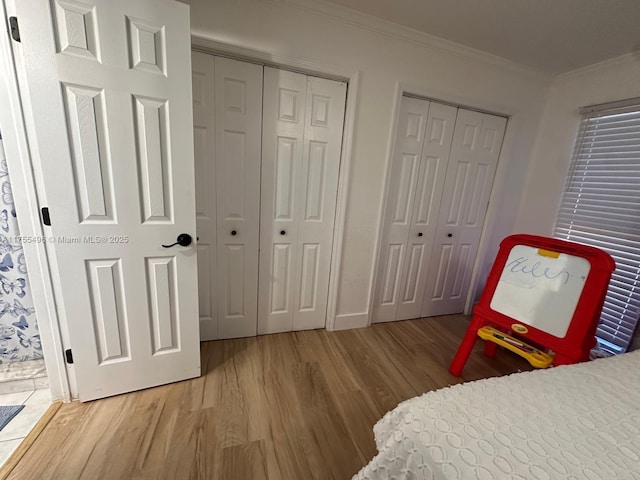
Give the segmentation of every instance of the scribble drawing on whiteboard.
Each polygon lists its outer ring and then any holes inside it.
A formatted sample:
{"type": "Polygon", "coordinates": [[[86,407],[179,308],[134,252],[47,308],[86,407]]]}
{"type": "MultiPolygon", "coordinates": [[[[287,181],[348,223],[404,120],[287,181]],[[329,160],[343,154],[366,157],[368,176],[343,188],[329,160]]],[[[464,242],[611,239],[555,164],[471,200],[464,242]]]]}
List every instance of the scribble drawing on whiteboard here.
{"type": "Polygon", "coordinates": [[[590,269],[590,264],[586,259],[562,253],[555,257],[540,255],[537,248],[524,245],[516,245],[511,251],[491,301],[491,308],[514,319],[532,326],[560,338],[565,336],[582,291],[590,269]]]}

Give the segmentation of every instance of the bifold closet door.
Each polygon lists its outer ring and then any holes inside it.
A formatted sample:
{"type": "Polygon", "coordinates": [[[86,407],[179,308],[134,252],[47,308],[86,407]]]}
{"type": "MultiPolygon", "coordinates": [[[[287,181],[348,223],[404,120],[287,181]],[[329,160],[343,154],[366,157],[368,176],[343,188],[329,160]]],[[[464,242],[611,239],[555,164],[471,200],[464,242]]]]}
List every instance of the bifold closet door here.
{"type": "Polygon", "coordinates": [[[197,236],[198,290],[201,341],[218,339],[217,304],[216,239],[216,212],[215,189],[211,187],[215,184],[215,126],[214,103],[214,57],[200,52],[192,52],[192,70],[194,130],[195,185],[197,236]]]}
{"type": "Polygon", "coordinates": [[[346,84],[265,67],[264,72],[264,101],[262,143],[262,170],[260,244],[260,263],[258,332],[262,334],[325,327],[329,274],[346,95],[346,84]]]}
{"type": "Polygon", "coordinates": [[[419,317],[428,273],[428,264],[432,250],[447,164],[457,108],[414,98],[402,97],[390,170],[390,178],[385,209],[381,251],[378,266],[378,273],[374,297],[373,322],[380,322],[419,317]]]}
{"type": "Polygon", "coordinates": [[[441,199],[446,189],[444,180],[447,169],[457,112],[457,108],[447,105],[431,102],[428,115],[421,160],[411,217],[411,224],[400,284],[396,320],[418,318],[421,313],[425,289],[430,272],[429,263],[436,236],[436,226],[441,206],[441,199]]]}
{"type": "Polygon", "coordinates": [[[466,110],[459,108],[444,188],[445,192],[440,210],[428,281],[422,309],[422,316],[431,316],[463,312],[486,214],[488,203],[507,122],[507,118],[466,110]]]}
{"type": "Polygon", "coordinates": [[[215,164],[215,184],[217,259],[217,300],[218,338],[231,338],[257,335],[257,305],[261,149],[262,87],[263,66],[218,57],[214,57],[215,164]]]}

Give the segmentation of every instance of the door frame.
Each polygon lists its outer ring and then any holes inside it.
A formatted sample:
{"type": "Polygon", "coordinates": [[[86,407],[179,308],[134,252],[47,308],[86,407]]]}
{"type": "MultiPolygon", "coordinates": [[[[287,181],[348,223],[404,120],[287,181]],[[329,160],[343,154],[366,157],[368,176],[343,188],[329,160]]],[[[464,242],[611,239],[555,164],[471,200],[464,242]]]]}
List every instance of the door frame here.
{"type": "MultiPolygon", "coordinates": [[[[21,95],[19,79],[21,75],[20,60],[14,57],[13,45],[19,50],[19,46],[10,36],[7,28],[9,16],[13,14],[14,10],[11,0],[0,0],[0,8],[5,27],[0,34],[0,101],[10,108],[0,109],[0,122],[8,167],[11,173],[11,182],[17,213],[17,221],[22,236],[37,239],[44,239],[45,235],[40,219],[40,207],[37,183],[38,166],[35,157],[31,154],[27,132],[31,129],[30,118],[26,113],[29,107],[29,101],[21,95]]],[[[23,249],[27,263],[34,304],[52,401],[62,400],[68,402],[78,395],[74,377],[70,373],[71,368],[65,363],[64,350],[69,341],[58,313],[54,292],[56,281],[45,243],[41,241],[23,243],[23,249]]]]}
{"type": "Polygon", "coordinates": [[[339,171],[330,268],[325,329],[331,331],[337,328],[335,322],[338,294],[338,288],[340,281],[340,269],[343,247],[343,243],[351,168],[355,123],[360,75],[359,71],[348,71],[338,67],[320,64],[300,58],[277,55],[232,44],[218,41],[194,34],[192,34],[192,51],[209,54],[286,70],[301,74],[315,76],[347,83],[347,94],[345,107],[345,113],[339,171]]]}
{"type": "Polygon", "coordinates": [[[465,304],[464,313],[470,315],[473,305],[473,301],[480,286],[480,278],[481,258],[485,257],[490,247],[487,233],[496,222],[497,210],[495,199],[495,185],[502,184],[507,176],[507,162],[503,160],[511,155],[514,138],[520,123],[520,116],[517,110],[507,105],[491,102],[479,97],[469,97],[450,92],[432,89],[418,85],[401,82],[396,82],[392,115],[392,126],[389,134],[386,161],[385,165],[383,198],[379,208],[378,217],[378,229],[375,243],[368,303],[367,320],[366,327],[372,324],[373,309],[375,296],[375,290],[380,273],[378,268],[382,247],[381,243],[384,231],[384,209],[389,193],[392,162],[402,97],[407,96],[435,102],[507,118],[507,125],[489,199],[489,203],[472,272],[471,281],[465,304]]]}

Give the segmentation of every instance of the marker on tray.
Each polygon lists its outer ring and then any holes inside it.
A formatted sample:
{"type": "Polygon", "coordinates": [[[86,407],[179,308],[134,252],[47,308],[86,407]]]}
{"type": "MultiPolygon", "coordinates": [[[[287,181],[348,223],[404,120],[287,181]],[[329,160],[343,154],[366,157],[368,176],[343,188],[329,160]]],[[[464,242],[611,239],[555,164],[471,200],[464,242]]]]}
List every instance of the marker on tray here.
{"type": "Polygon", "coordinates": [[[520,342],[514,340],[510,338],[497,333],[493,333],[493,336],[506,342],[518,348],[528,352],[531,353],[536,353],[539,351],[520,342]]]}

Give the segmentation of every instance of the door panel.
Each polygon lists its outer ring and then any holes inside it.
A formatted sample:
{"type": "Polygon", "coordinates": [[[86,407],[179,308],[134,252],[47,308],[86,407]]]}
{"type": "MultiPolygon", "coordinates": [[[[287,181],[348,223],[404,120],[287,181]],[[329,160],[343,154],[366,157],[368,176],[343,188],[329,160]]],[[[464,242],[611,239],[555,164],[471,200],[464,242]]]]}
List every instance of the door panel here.
{"type": "Polygon", "coordinates": [[[462,312],[465,305],[473,268],[476,257],[498,159],[506,126],[506,118],[459,109],[447,175],[444,186],[445,189],[431,263],[438,268],[430,268],[431,273],[427,285],[422,311],[422,316],[430,316],[462,312]]]}
{"type": "Polygon", "coordinates": [[[442,300],[444,297],[446,272],[450,270],[453,246],[451,243],[445,243],[440,247],[439,255],[436,259],[437,261],[436,265],[438,269],[434,269],[433,274],[435,278],[435,286],[433,290],[433,299],[438,300],[442,300]]]}
{"type": "Polygon", "coordinates": [[[424,251],[425,249],[423,244],[412,245],[410,253],[407,258],[408,260],[408,268],[404,291],[404,294],[401,300],[403,304],[410,303],[415,303],[416,299],[419,294],[418,289],[418,279],[420,275],[421,268],[423,261],[424,251]]]}
{"type": "Polygon", "coordinates": [[[442,171],[446,169],[447,157],[435,156],[425,153],[423,157],[424,166],[425,170],[422,176],[422,184],[420,185],[417,209],[416,215],[415,224],[427,228],[435,223],[438,213],[437,208],[439,205],[439,197],[441,194],[441,186],[437,181],[442,171]]]}
{"type": "Polygon", "coordinates": [[[294,295],[293,280],[298,242],[298,230],[297,226],[300,192],[304,187],[300,180],[304,141],[305,112],[307,83],[305,75],[264,67],[264,93],[262,145],[261,234],[258,334],[292,331],[294,311],[293,303],[294,295]]]}
{"type": "Polygon", "coordinates": [[[114,200],[111,195],[113,181],[108,162],[100,160],[108,158],[108,135],[105,115],[106,109],[104,92],[99,89],[77,87],[63,84],[63,98],[69,128],[71,135],[72,158],[75,184],[78,195],[80,221],[100,221],[113,222],[114,206],[114,200]]]}
{"type": "Polygon", "coordinates": [[[468,243],[461,243],[458,248],[458,263],[451,289],[450,298],[466,300],[466,298],[462,299],[463,293],[466,293],[463,288],[466,283],[466,279],[469,272],[469,262],[473,260],[471,257],[471,252],[473,248],[473,245],[468,243]]]}
{"type": "Polygon", "coordinates": [[[146,258],[147,283],[149,302],[151,306],[151,325],[153,333],[152,340],[152,354],[175,349],[178,345],[175,310],[176,306],[176,291],[175,287],[177,280],[175,272],[174,257],[163,257],[161,258],[146,258]]]}
{"type": "Polygon", "coordinates": [[[211,187],[216,185],[215,168],[215,120],[214,97],[214,57],[200,52],[192,52],[192,73],[193,97],[195,174],[196,214],[198,244],[197,248],[198,266],[198,285],[200,332],[200,341],[213,340],[218,338],[217,304],[216,239],[216,200],[215,189],[211,187]]]}
{"type": "Polygon", "coordinates": [[[294,307],[293,330],[321,328],[325,327],[336,201],[341,153],[347,87],[346,83],[308,76],[307,81],[304,139],[302,163],[300,173],[304,190],[300,190],[298,218],[298,249],[296,253],[296,268],[294,272],[294,307]]]}
{"type": "Polygon", "coordinates": [[[421,155],[430,102],[413,98],[403,97],[401,102],[396,135],[389,173],[390,177],[383,220],[385,225],[381,241],[381,253],[378,263],[378,277],[374,293],[373,322],[391,321],[396,319],[397,307],[401,293],[402,271],[406,263],[405,258],[406,246],[411,228],[411,218],[420,165],[419,159],[421,155]]]}
{"type": "Polygon", "coordinates": [[[245,301],[245,259],[247,256],[246,248],[242,245],[226,245],[226,250],[222,256],[224,259],[222,263],[225,282],[224,285],[228,288],[224,293],[225,302],[222,306],[223,318],[245,319],[247,312],[251,307],[247,308],[245,301]]]}
{"type": "Polygon", "coordinates": [[[321,266],[319,265],[321,257],[320,244],[303,244],[301,255],[302,260],[301,273],[300,298],[299,307],[300,311],[314,311],[318,306],[317,302],[318,284],[318,278],[321,266]]]}
{"type": "Polygon", "coordinates": [[[380,304],[384,306],[393,306],[396,302],[400,271],[401,260],[403,257],[405,246],[404,242],[401,244],[389,244],[385,256],[386,263],[384,267],[384,274],[381,281],[381,285],[380,304]]]}
{"type": "Polygon", "coordinates": [[[450,298],[452,294],[451,290],[456,278],[465,273],[465,269],[461,270],[459,251],[460,246],[460,232],[464,211],[463,206],[468,203],[473,178],[472,174],[474,159],[478,144],[479,132],[482,125],[483,113],[459,109],[444,187],[439,223],[437,227],[436,242],[433,252],[433,264],[438,265],[438,269],[433,269],[428,281],[422,311],[423,316],[429,316],[447,313],[451,305],[461,302],[459,298],[450,298]]]}
{"type": "Polygon", "coordinates": [[[446,205],[442,205],[446,210],[447,215],[445,224],[450,227],[454,227],[458,226],[461,219],[463,201],[467,196],[470,185],[470,181],[471,160],[467,161],[460,160],[456,163],[454,176],[450,191],[452,195],[445,199],[446,205]]]}
{"type": "Polygon", "coordinates": [[[414,194],[415,194],[416,178],[419,166],[419,153],[409,154],[411,153],[403,153],[400,161],[400,165],[399,179],[395,201],[395,209],[393,219],[393,225],[407,225],[409,220],[414,194]]]}
{"type": "Polygon", "coordinates": [[[323,327],[325,323],[330,260],[347,84],[307,76],[266,67],[264,81],[263,147],[262,164],[260,285],[258,330],[261,334],[323,327]]]}
{"type": "Polygon", "coordinates": [[[125,295],[120,260],[88,260],[86,264],[90,298],[95,321],[95,340],[97,347],[99,364],[103,364],[107,362],[129,357],[129,337],[123,309],[125,295]]]}
{"type": "Polygon", "coordinates": [[[52,223],[45,232],[58,240],[47,246],[56,280],[56,300],[61,318],[66,320],[80,400],[89,400],[194,377],[200,374],[197,315],[197,287],[195,245],[165,249],[160,245],[174,242],[179,233],[195,234],[195,216],[189,13],[187,5],[176,2],[105,0],[77,2],[44,1],[15,2],[20,20],[25,77],[24,94],[30,98],[34,128],[29,144],[42,169],[43,204],[49,207],[52,223]]]}
{"type": "Polygon", "coordinates": [[[218,334],[218,338],[230,338],[256,335],[257,315],[258,261],[261,141],[260,136],[262,116],[262,66],[215,57],[215,149],[217,228],[218,334]]]}
{"type": "Polygon", "coordinates": [[[433,250],[438,213],[443,192],[444,181],[450,152],[457,112],[455,107],[431,102],[428,114],[416,190],[413,200],[412,216],[407,248],[410,253],[405,259],[400,282],[401,289],[406,293],[399,300],[396,315],[396,320],[415,318],[420,317],[429,270],[430,255],[433,250]]]}
{"type": "Polygon", "coordinates": [[[271,314],[283,312],[285,313],[290,311],[289,302],[291,295],[290,289],[291,285],[290,279],[291,273],[291,257],[292,245],[274,244],[272,253],[273,263],[273,268],[271,308],[271,314]]]}
{"type": "Polygon", "coordinates": [[[168,108],[166,100],[140,97],[133,94],[135,120],[134,124],[136,137],[138,168],[141,196],[143,223],[167,222],[171,224],[173,214],[172,209],[171,172],[168,159],[169,154],[164,144],[168,128],[168,108]]]}
{"type": "Polygon", "coordinates": [[[442,193],[443,185],[456,116],[456,108],[424,100],[403,97],[393,158],[398,163],[391,167],[386,221],[388,225],[383,234],[384,249],[380,259],[384,274],[378,281],[373,321],[387,321],[419,317],[422,304],[428,269],[442,193]]]}

